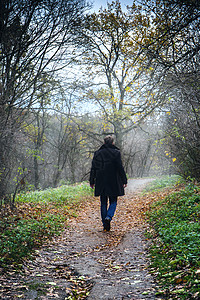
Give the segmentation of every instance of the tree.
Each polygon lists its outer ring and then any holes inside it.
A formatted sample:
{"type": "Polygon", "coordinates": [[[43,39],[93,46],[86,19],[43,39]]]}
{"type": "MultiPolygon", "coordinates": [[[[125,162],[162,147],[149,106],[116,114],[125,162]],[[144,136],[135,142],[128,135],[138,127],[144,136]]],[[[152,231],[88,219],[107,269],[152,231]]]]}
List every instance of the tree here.
{"type": "Polygon", "coordinates": [[[163,66],[165,70],[172,69],[179,66],[183,63],[189,61],[198,54],[200,49],[198,40],[199,40],[200,11],[200,5],[199,1],[177,0],[173,1],[158,0],[160,1],[150,0],[146,0],[145,5],[146,9],[150,10],[154,14],[153,23],[153,35],[150,43],[147,45],[146,50],[150,59],[154,58],[154,62],[157,62],[159,67],[163,66]]]}
{"type": "MultiPolygon", "coordinates": [[[[172,97],[168,106],[168,115],[166,116],[165,139],[165,143],[169,159],[174,161],[174,165],[178,173],[182,176],[186,178],[194,178],[200,181],[200,158],[200,116],[199,112],[200,110],[200,106],[196,100],[195,92],[195,87],[191,86],[188,87],[191,94],[186,93],[186,87],[180,84],[178,88],[174,91],[173,99],[172,97]]],[[[189,80],[189,78],[187,81],[189,85],[189,80]]]]}
{"type": "Polygon", "coordinates": [[[149,36],[151,36],[151,31],[149,30],[150,18],[143,12],[142,7],[133,4],[132,8],[127,12],[123,12],[119,1],[109,3],[107,9],[101,9],[98,14],[94,13],[86,17],[82,33],[82,44],[84,48],[81,58],[87,73],[90,77],[90,84],[85,95],[86,102],[90,100],[97,104],[100,109],[99,115],[103,117],[108,131],[101,132],[104,134],[113,132],[116,137],[116,144],[122,148],[123,144],[123,135],[136,126],[136,123],[144,119],[163,99],[161,96],[156,104],[155,99],[155,95],[151,91],[152,84],[149,80],[151,71],[151,67],[150,63],[146,62],[146,48],[144,47],[149,41],[149,36]]]}
{"type": "Polygon", "coordinates": [[[154,5],[154,13],[156,14],[155,25],[156,38],[152,42],[146,49],[150,60],[154,62],[155,70],[154,79],[158,84],[158,88],[165,91],[168,101],[165,108],[169,115],[168,116],[166,126],[165,137],[166,152],[170,161],[173,160],[178,172],[185,177],[193,177],[199,180],[199,160],[200,146],[199,142],[200,138],[200,117],[199,113],[200,107],[200,96],[199,92],[200,80],[199,66],[200,36],[199,28],[200,24],[200,5],[199,1],[178,1],[159,1],[159,5],[155,6],[155,1],[148,1],[150,5],[154,5]]]}
{"type": "Polygon", "coordinates": [[[21,128],[25,119],[28,115],[31,107],[37,108],[37,91],[41,85],[45,84],[41,79],[44,73],[52,74],[70,63],[69,59],[64,59],[63,54],[67,55],[72,49],[73,39],[78,33],[85,8],[86,8],[84,0],[82,1],[73,0],[59,1],[49,0],[45,1],[41,0],[37,1],[6,0],[0,2],[0,107],[0,200],[4,197],[7,192],[7,186],[12,170],[10,163],[13,153],[15,140],[17,133],[21,128]]]}

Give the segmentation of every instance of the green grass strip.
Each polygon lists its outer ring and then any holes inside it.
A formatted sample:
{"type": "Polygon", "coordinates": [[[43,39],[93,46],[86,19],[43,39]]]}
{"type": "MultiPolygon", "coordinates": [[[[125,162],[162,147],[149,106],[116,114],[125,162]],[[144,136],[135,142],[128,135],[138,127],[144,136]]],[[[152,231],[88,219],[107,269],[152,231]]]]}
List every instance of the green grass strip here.
{"type": "Polygon", "coordinates": [[[4,268],[11,264],[19,264],[24,258],[29,256],[33,251],[44,243],[48,239],[61,232],[70,216],[76,216],[76,211],[79,204],[86,200],[87,201],[88,196],[92,195],[91,189],[87,183],[78,184],[69,186],[62,186],[56,189],[50,188],[43,191],[37,191],[22,193],[16,197],[16,203],[19,209],[13,214],[8,214],[0,218],[0,266],[4,268]]]}
{"type": "Polygon", "coordinates": [[[180,176],[176,175],[168,176],[170,175],[164,175],[166,176],[161,176],[161,177],[154,180],[150,183],[147,186],[144,190],[143,193],[151,192],[160,190],[164,188],[173,187],[174,187],[175,184],[180,184],[183,180],[180,176]]]}
{"type": "Polygon", "coordinates": [[[189,184],[186,188],[178,192],[176,192],[168,196],[163,200],[155,203],[148,214],[150,223],[155,230],[153,242],[150,253],[152,262],[151,267],[152,272],[157,274],[157,277],[164,289],[165,296],[169,297],[169,296],[173,295],[173,299],[194,299],[199,296],[200,286],[199,270],[200,266],[200,189],[192,184],[189,184]]]}
{"type": "Polygon", "coordinates": [[[85,196],[91,195],[91,189],[88,184],[83,182],[83,183],[72,185],[64,185],[60,187],[56,188],[50,188],[45,190],[39,191],[35,191],[22,194],[21,194],[16,197],[16,201],[18,202],[22,202],[26,203],[30,202],[35,203],[56,203],[59,205],[68,204],[72,204],[77,202],[85,196]]]}

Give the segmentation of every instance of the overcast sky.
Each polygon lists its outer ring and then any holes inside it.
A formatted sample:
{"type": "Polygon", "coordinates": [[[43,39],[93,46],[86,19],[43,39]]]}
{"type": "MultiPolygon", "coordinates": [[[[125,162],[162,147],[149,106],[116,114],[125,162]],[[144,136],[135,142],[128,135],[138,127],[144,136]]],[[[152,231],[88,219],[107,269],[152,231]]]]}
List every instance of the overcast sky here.
{"type": "MultiPolygon", "coordinates": [[[[111,0],[91,0],[89,1],[93,3],[93,8],[92,10],[98,11],[98,9],[102,6],[103,8],[107,7],[107,2],[110,3],[113,1],[111,0]]],[[[132,0],[122,0],[120,1],[122,8],[122,9],[126,8],[126,4],[127,5],[131,6],[132,5],[134,1],[132,0]]]]}

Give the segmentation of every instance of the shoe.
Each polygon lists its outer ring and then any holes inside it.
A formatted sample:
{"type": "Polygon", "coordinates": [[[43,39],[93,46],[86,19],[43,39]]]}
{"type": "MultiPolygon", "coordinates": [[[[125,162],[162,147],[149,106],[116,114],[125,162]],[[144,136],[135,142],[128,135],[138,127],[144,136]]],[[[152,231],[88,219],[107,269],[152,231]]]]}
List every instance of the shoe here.
{"type": "Polygon", "coordinates": [[[111,221],[109,217],[106,217],[105,220],[104,224],[104,228],[106,231],[110,231],[110,223],[111,221]]]}

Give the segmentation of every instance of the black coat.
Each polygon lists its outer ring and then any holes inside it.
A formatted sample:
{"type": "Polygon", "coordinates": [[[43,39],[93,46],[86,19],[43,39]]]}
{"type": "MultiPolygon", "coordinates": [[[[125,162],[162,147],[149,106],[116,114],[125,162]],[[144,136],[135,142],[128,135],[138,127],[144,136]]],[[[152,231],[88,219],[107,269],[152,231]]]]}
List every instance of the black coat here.
{"type": "Polygon", "coordinates": [[[95,185],[95,196],[99,196],[103,194],[110,196],[120,196],[124,195],[124,189],[123,185],[127,183],[127,178],[122,164],[120,151],[115,145],[111,144],[103,144],[94,154],[90,175],[90,185],[95,185]]]}

